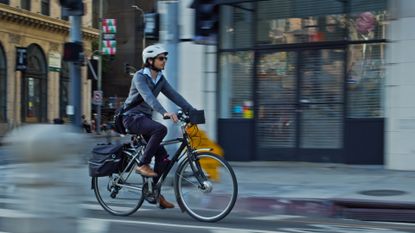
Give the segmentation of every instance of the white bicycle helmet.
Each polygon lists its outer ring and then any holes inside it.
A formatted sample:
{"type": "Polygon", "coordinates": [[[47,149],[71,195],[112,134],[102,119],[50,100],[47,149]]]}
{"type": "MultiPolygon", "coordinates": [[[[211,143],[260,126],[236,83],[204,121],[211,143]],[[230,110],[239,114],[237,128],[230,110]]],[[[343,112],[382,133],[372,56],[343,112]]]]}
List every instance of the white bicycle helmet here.
{"type": "Polygon", "coordinates": [[[145,48],[143,51],[142,55],[143,63],[146,63],[147,59],[150,58],[154,58],[159,55],[164,53],[167,55],[168,53],[166,49],[164,49],[161,45],[157,45],[151,45],[145,48]]]}

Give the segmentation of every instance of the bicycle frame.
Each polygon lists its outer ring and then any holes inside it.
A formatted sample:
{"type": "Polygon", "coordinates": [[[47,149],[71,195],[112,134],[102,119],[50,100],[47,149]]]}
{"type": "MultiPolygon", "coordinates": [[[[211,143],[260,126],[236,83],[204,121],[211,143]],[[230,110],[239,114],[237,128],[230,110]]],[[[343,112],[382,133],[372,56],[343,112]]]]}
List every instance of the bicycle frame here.
{"type": "MultiPolygon", "coordinates": [[[[180,161],[180,156],[186,154],[188,159],[191,161],[196,161],[196,157],[194,156],[194,152],[202,151],[204,150],[209,151],[213,150],[211,148],[207,148],[199,149],[194,150],[190,145],[190,139],[186,131],[187,123],[182,123],[181,127],[182,135],[184,135],[180,138],[166,140],[161,143],[162,146],[167,145],[181,143],[179,147],[168,165],[164,170],[159,179],[156,185],[156,190],[160,190],[163,182],[171,170],[175,163],[180,161]]],[[[203,174],[197,173],[198,174],[196,177],[202,187],[203,183],[206,179],[203,174]]],[[[193,172],[200,171],[200,164],[196,163],[190,163],[192,168],[193,172]]]]}
{"type": "MultiPolygon", "coordinates": [[[[193,161],[197,160],[193,153],[203,151],[212,151],[212,148],[193,149],[190,145],[190,139],[186,131],[187,123],[183,122],[181,126],[182,136],[183,137],[167,140],[162,141],[160,145],[169,145],[181,143],[179,147],[176,151],[169,164],[164,170],[154,188],[159,191],[162,185],[162,184],[176,162],[179,162],[181,158],[186,154],[188,160],[193,161]]],[[[127,151],[123,151],[132,157],[132,158],[125,168],[123,173],[131,168],[129,167],[133,166],[134,162],[139,163],[138,159],[137,157],[142,154],[145,147],[140,146],[141,151],[137,151],[136,149],[132,149],[131,152],[127,151]]],[[[203,173],[195,172],[201,170],[200,164],[196,163],[190,163],[192,169],[197,175],[196,177],[201,186],[204,186],[203,182],[206,178],[203,173]]],[[[120,184],[118,180],[127,180],[130,175],[132,171],[130,171],[125,179],[121,174],[116,181],[118,186],[134,189],[141,191],[141,188],[133,187],[128,185],[120,184]]],[[[151,182],[149,182],[150,189],[153,189],[151,182]]]]}

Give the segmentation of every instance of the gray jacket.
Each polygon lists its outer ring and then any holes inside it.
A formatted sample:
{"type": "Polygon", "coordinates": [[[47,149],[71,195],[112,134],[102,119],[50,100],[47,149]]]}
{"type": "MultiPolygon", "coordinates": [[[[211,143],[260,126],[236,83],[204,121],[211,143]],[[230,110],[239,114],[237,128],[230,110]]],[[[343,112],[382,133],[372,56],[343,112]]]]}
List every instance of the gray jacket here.
{"type": "Polygon", "coordinates": [[[172,87],[167,81],[163,74],[157,84],[154,84],[152,80],[148,75],[144,74],[142,69],[135,73],[132,79],[129,95],[124,103],[124,107],[128,107],[129,105],[134,103],[141,102],[140,104],[124,113],[125,115],[132,114],[145,114],[151,116],[153,109],[163,115],[167,112],[157,99],[158,94],[161,92],[168,98],[185,111],[189,111],[194,108],[178,93],[172,87]]]}

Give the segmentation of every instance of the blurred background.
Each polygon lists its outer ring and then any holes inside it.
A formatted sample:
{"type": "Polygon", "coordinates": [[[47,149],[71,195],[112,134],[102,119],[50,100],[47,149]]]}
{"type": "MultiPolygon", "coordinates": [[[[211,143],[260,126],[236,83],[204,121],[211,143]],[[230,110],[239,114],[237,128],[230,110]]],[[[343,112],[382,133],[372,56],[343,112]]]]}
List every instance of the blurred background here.
{"type": "MultiPolygon", "coordinates": [[[[415,169],[414,149],[409,139],[414,135],[415,113],[412,92],[413,82],[410,76],[413,59],[412,31],[408,28],[412,19],[407,11],[412,5],[411,1],[364,0],[328,1],[295,0],[251,1],[224,0],[220,1],[156,1],[110,0],[102,1],[102,8],[99,0],[85,0],[83,9],[82,28],[83,53],[87,59],[81,62],[81,112],[91,124],[92,130],[98,129],[96,118],[102,127],[110,126],[114,110],[123,103],[128,93],[133,67],[140,68],[142,47],[156,43],[164,44],[171,52],[170,65],[165,72],[171,83],[198,108],[205,109],[208,121],[205,131],[224,147],[228,160],[251,161],[265,160],[327,162],[354,164],[383,164],[392,169],[415,169]],[[98,82],[88,67],[94,67],[96,74],[103,74],[98,82]],[[97,69],[98,57],[102,57],[102,72],[97,69]],[[100,29],[100,11],[103,18],[100,29]]],[[[67,123],[71,121],[70,85],[69,62],[63,60],[65,43],[69,41],[70,23],[58,1],[2,0],[0,4],[0,121],[0,130],[2,135],[16,127],[27,124],[50,123],[67,123]]]]}
{"type": "MultiPolygon", "coordinates": [[[[194,107],[205,110],[206,124],[201,127],[209,138],[218,143],[236,171],[241,189],[236,211],[248,211],[250,217],[230,216],[231,225],[240,233],[259,228],[265,230],[256,232],[274,232],[274,224],[259,222],[276,219],[286,221],[278,232],[351,232],[346,225],[326,227],[327,221],[300,229],[285,214],[320,214],[324,216],[357,216],[361,218],[414,222],[415,210],[414,198],[415,145],[412,141],[415,136],[415,80],[412,75],[415,63],[415,1],[407,0],[149,0],[0,0],[0,138],[6,138],[0,148],[0,175],[4,178],[0,184],[0,229],[12,229],[16,232],[52,232],[66,225],[66,232],[106,232],[126,230],[135,231],[131,224],[138,224],[147,232],[157,226],[160,233],[184,226],[184,231],[228,232],[233,229],[208,226],[186,225],[187,219],[178,219],[175,210],[148,214],[151,220],[115,219],[105,215],[90,192],[85,163],[91,147],[97,143],[123,139],[111,130],[114,111],[122,105],[128,95],[132,74],[142,66],[142,49],[149,45],[160,43],[169,51],[169,60],[164,73],[167,79],[194,107]],[[369,214],[351,210],[350,201],[338,200],[347,197],[353,200],[378,201],[378,205],[358,204],[374,211],[369,214]],[[168,219],[170,223],[152,222],[151,218],[168,219]],[[262,218],[252,219],[252,213],[259,214],[262,218]]],[[[384,231],[375,224],[353,226],[361,232],[412,232],[410,227],[392,226],[384,231]]],[[[163,95],[159,99],[169,112],[177,110],[163,95]]]]}

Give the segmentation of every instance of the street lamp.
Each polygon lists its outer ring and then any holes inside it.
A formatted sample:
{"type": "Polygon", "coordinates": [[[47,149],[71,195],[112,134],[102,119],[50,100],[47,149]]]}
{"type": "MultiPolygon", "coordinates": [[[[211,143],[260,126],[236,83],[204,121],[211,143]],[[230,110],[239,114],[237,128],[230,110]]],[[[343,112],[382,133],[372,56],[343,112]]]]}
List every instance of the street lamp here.
{"type": "Polygon", "coordinates": [[[142,36],[143,34],[142,43],[142,49],[144,50],[146,44],[145,39],[145,14],[143,10],[139,7],[137,5],[133,5],[130,7],[137,9],[135,10],[140,11],[141,14],[143,19],[143,31],[142,34],[143,32],[142,36]]]}

